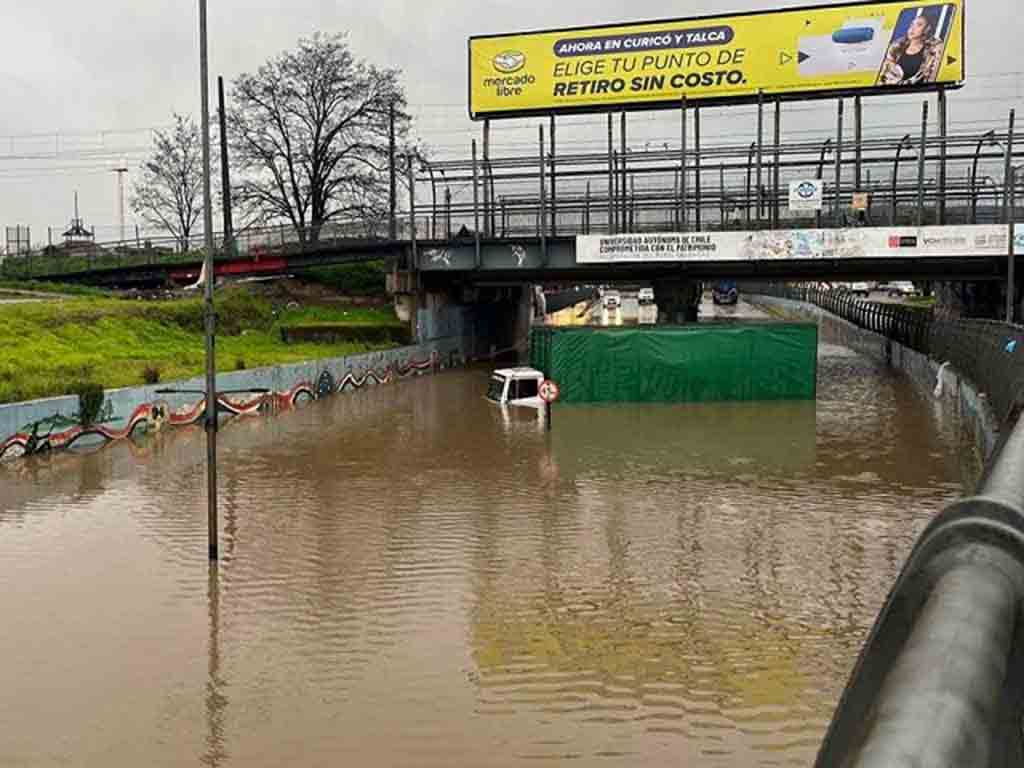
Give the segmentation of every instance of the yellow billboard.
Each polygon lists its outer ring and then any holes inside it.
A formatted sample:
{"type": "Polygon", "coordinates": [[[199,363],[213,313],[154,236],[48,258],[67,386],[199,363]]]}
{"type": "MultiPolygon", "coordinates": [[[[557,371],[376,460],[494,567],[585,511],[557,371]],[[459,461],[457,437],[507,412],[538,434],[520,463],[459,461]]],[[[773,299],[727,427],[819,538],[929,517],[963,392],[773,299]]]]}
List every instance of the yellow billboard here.
{"type": "Polygon", "coordinates": [[[684,95],[688,100],[723,103],[750,100],[759,93],[801,97],[832,93],[918,90],[960,86],[964,79],[964,0],[927,3],[895,0],[678,20],[469,38],[470,115],[474,118],[505,117],[547,113],[678,106],[684,95]]]}

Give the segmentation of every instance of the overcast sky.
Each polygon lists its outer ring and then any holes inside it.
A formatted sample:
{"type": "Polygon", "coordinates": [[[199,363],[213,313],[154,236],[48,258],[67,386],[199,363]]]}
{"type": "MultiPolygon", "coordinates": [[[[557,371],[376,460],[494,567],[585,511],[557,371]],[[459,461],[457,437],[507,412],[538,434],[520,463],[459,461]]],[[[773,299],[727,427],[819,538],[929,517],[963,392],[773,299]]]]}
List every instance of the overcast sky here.
{"type": "MultiPolygon", "coordinates": [[[[6,0],[0,39],[0,91],[3,95],[3,120],[0,124],[0,226],[31,225],[34,241],[46,241],[46,227],[63,228],[71,217],[74,190],[81,193],[83,216],[103,240],[117,235],[116,176],[110,171],[123,160],[134,169],[144,157],[153,127],[168,125],[173,111],[199,115],[197,2],[190,0],[48,0],[34,3],[6,0]]],[[[656,0],[635,0],[627,5],[609,0],[564,0],[538,3],[452,0],[349,2],[338,0],[209,0],[211,73],[231,79],[314,32],[346,32],[355,53],[379,65],[402,68],[420,137],[440,156],[468,155],[468,142],[480,129],[466,118],[466,37],[475,34],[777,8],[781,5],[769,0],[694,0],[683,5],[656,0]]],[[[1022,106],[1024,18],[1020,0],[967,0],[967,88],[950,96],[953,130],[1003,126],[1009,108],[1022,106]]],[[[898,97],[866,106],[866,121],[879,132],[894,133],[914,124],[921,98],[898,97]]],[[[521,150],[535,140],[534,122],[518,121],[496,127],[495,152],[521,150]]],[[[728,121],[708,119],[705,141],[748,135],[754,128],[749,108],[732,112],[728,121]]],[[[786,128],[808,132],[827,130],[834,120],[834,102],[801,108],[786,128]]],[[[676,131],[666,114],[637,118],[631,138],[637,142],[668,140],[676,131]]],[[[560,140],[600,141],[600,129],[591,117],[560,133],[560,140]]]]}

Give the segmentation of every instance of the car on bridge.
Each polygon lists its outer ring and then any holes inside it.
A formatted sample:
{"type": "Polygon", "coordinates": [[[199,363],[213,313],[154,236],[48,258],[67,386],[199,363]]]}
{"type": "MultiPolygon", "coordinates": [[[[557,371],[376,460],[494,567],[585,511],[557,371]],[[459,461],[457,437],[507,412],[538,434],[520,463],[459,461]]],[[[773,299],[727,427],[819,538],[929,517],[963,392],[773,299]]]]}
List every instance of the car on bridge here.
{"type": "Polygon", "coordinates": [[[606,310],[616,310],[620,308],[622,303],[621,296],[618,291],[607,291],[604,295],[603,303],[606,310]]]}
{"type": "Polygon", "coordinates": [[[893,281],[879,287],[879,290],[886,293],[890,298],[910,298],[918,295],[918,291],[912,282],[908,281],[893,281]]]}
{"type": "Polygon", "coordinates": [[[655,296],[653,288],[649,287],[645,287],[640,289],[638,293],[638,302],[640,306],[647,306],[655,303],[655,296]]]}
{"type": "Polygon", "coordinates": [[[735,281],[727,280],[716,283],[712,290],[712,300],[714,305],[734,305],[738,303],[738,289],[735,281]]]}

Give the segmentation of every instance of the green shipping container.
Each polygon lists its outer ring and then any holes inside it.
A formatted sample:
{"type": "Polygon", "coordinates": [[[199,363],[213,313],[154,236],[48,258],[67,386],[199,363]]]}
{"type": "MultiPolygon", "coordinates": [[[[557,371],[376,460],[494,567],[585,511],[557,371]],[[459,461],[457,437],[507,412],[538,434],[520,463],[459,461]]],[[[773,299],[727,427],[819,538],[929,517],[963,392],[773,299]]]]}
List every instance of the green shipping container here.
{"type": "Polygon", "coordinates": [[[653,402],[689,403],[738,401],[811,400],[816,398],[818,330],[814,323],[764,322],[655,327],[538,327],[531,331],[530,364],[559,384],[562,403],[653,402]]]}

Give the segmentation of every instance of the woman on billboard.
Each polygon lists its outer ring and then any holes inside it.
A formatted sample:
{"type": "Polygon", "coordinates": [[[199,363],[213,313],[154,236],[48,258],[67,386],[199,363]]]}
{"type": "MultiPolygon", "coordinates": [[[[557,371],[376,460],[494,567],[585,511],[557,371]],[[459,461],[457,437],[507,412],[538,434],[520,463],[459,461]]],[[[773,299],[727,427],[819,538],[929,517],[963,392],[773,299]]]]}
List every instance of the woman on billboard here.
{"type": "Polygon", "coordinates": [[[922,9],[916,12],[910,11],[915,15],[906,28],[906,33],[895,40],[890,47],[879,77],[879,83],[886,85],[912,85],[932,83],[937,79],[941,65],[945,42],[944,38],[949,29],[951,7],[943,7],[938,24],[929,14],[922,9]],[[935,35],[937,26],[940,27],[939,36],[935,35]]]}

